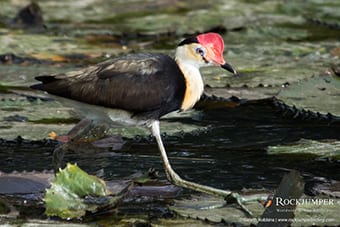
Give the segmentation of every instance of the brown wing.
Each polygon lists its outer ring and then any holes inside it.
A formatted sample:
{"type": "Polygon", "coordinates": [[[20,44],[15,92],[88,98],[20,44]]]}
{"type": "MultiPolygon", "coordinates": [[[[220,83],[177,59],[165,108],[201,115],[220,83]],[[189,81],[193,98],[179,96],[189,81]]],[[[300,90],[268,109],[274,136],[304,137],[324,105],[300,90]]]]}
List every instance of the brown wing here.
{"type": "Polygon", "coordinates": [[[154,117],[159,117],[167,113],[180,108],[185,90],[185,80],[179,68],[174,60],[167,55],[159,54],[135,54],[114,59],[86,68],[82,70],[58,75],[36,77],[37,80],[42,81],[42,84],[33,85],[32,88],[46,91],[52,94],[91,104],[113,108],[117,108],[139,113],[153,113],[154,117]]]}

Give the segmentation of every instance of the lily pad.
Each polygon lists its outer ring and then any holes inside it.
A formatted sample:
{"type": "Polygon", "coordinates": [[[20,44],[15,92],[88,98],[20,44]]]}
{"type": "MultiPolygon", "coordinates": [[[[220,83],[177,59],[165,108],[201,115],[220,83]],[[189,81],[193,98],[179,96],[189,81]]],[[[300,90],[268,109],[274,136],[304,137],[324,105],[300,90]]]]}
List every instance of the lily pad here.
{"type": "Polygon", "coordinates": [[[340,222],[339,214],[339,210],[340,198],[334,198],[326,196],[320,196],[314,197],[304,196],[300,199],[304,199],[304,201],[311,201],[309,202],[303,203],[297,206],[295,214],[294,223],[293,221],[292,226],[337,226],[340,222]]]}
{"type": "Polygon", "coordinates": [[[339,95],[340,97],[340,78],[333,76],[317,76],[307,80],[303,80],[290,86],[286,88],[281,90],[277,97],[284,101],[289,105],[294,105],[300,108],[308,109],[312,111],[316,111],[324,113],[328,112],[339,116],[340,114],[339,95]]]}
{"type": "MultiPolygon", "coordinates": [[[[235,204],[226,205],[224,199],[208,196],[194,196],[190,199],[181,200],[175,201],[175,205],[169,208],[181,216],[188,218],[196,219],[201,220],[206,220],[215,223],[231,223],[246,224],[248,225],[257,223],[256,219],[248,218],[246,214],[235,204]]],[[[247,208],[253,213],[254,217],[259,217],[263,213],[264,209],[261,203],[257,202],[253,202],[245,204],[247,208]]],[[[264,194],[258,194],[259,197],[264,196],[264,194]]]]}
{"type": "Polygon", "coordinates": [[[334,140],[336,141],[318,141],[312,140],[302,139],[297,142],[297,143],[285,145],[272,146],[268,147],[267,151],[268,151],[269,154],[310,154],[323,157],[328,157],[336,159],[340,159],[340,141],[334,140]]]}

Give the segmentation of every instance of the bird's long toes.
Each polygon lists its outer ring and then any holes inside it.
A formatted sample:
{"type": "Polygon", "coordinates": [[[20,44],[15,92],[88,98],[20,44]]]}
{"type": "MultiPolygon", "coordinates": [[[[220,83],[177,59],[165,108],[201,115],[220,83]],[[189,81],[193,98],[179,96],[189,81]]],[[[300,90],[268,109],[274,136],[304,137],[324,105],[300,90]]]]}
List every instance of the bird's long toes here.
{"type": "Polygon", "coordinates": [[[252,217],[253,215],[251,211],[244,205],[245,200],[240,194],[233,192],[229,194],[229,196],[225,198],[227,204],[231,203],[235,203],[239,205],[241,209],[247,216],[252,217]]]}

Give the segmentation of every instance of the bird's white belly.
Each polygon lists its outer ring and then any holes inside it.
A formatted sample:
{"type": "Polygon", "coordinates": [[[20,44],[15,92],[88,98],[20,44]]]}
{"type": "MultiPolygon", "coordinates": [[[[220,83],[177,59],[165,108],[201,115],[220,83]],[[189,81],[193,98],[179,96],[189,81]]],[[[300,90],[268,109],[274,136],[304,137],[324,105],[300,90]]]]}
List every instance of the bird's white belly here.
{"type": "Polygon", "coordinates": [[[124,110],[118,109],[113,109],[85,103],[57,96],[51,95],[53,98],[61,103],[65,106],[73,108],[77,114],[81,117],[83,117],[99,123],[100,122],[106,123],[113,126],[146,126],[150,123],[148,120],[144,120],[134,117],[133,118],[133,113],[124,110]]]}

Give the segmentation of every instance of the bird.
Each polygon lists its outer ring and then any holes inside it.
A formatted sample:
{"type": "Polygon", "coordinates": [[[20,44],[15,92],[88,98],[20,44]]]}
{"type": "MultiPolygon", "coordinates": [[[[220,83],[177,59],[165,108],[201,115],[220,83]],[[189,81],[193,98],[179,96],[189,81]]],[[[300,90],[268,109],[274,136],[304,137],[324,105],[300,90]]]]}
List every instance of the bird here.
{"type": "Polygon", "coordinates": [[[223,54],[225,46],[223,38],[217,33],[209,32],[186,38],[179,43],[176,49],[174,58],[161,53],[136,53],[118,57],[75,71],[58,74],[37,76],[35,79],[41,82],[30,87],[31,88],[44,91],[54,96],[67,100],[74,107],[85,113],[87,118],[93,121],[103,121],[113,125],[128,126],[143,126],[149,128],[157,143],[168,180],[175,185],[197,191],[224,197],[234,197],[244,210],[246,209],[237,193],[231,191],[219,189],[189,181],[182,178],[174,171],[169,161],[160,133],[160,117],[175,111],[185,111],[191,109],[200,98],[204,91],[204,84],[199,68],[211,66],[221,67],[237,76],[236,70],[224,59],[223,54]]]}

